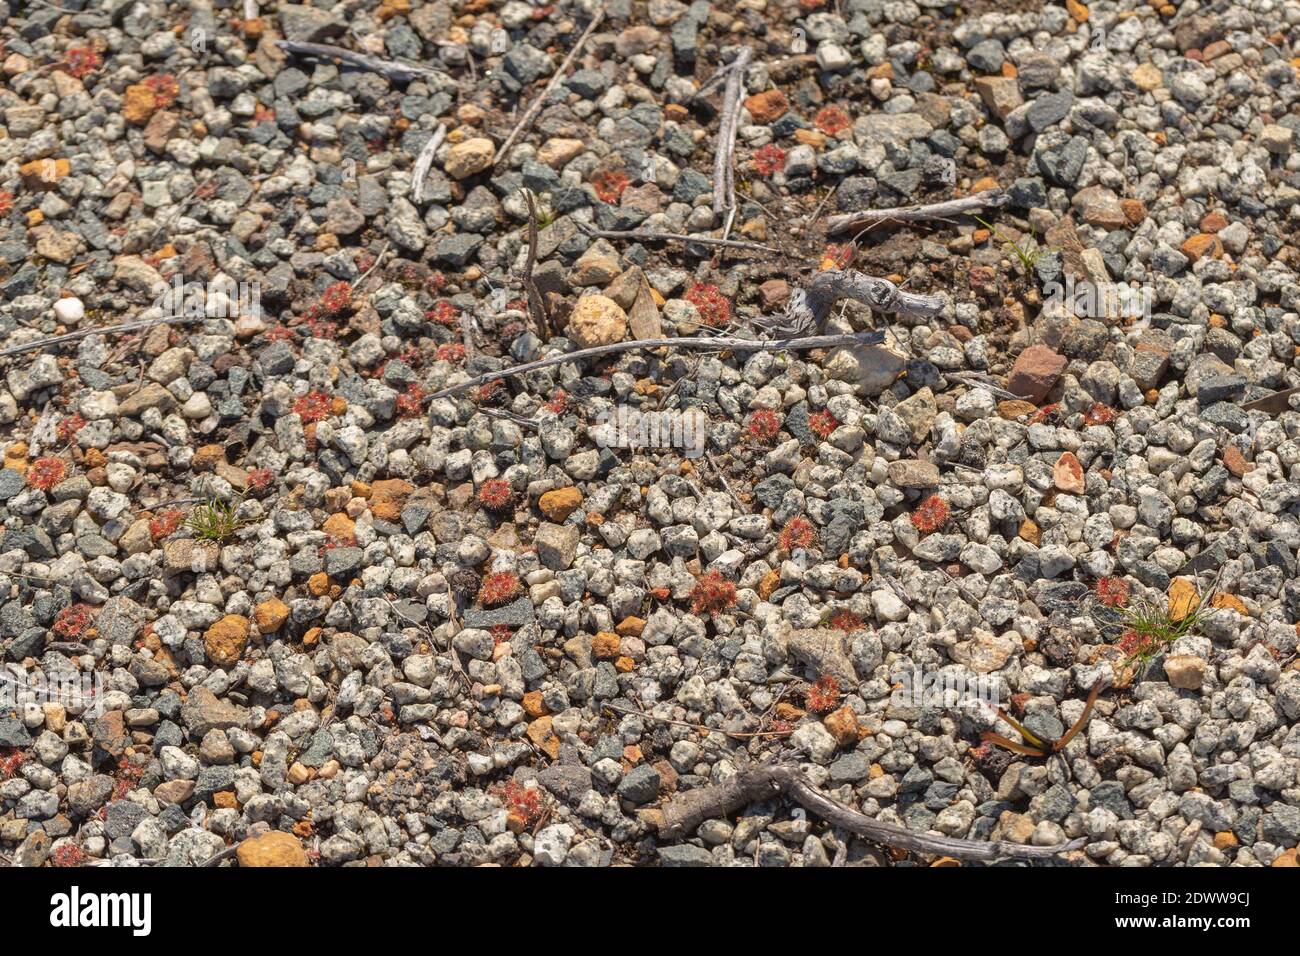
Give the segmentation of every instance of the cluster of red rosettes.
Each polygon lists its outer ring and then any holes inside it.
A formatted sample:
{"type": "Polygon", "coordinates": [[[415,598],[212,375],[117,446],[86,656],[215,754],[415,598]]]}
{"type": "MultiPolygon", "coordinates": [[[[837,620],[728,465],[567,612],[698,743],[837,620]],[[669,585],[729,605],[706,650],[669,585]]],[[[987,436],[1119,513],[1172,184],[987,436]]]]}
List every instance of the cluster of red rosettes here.
{"type": "Polygon", "coordinates": [[[54,634],[64,639],[71,639],[81,636],[91,625],[93,618],[91,607],[84,604],[76,604],[58,611],[51,628],[54,634]]]}
{"type": "Polygon", "coordinates": [[[57,432],[60,442],[66,445],[71,443],[79,432],[88,424],[85,419],[79,412],[62,418],[57,427],[57,432]]]}
{"type": "Polygon", "coordinates": [[[170,106],[177,98],[179,94],[179,85],[174,75],[170,73],[163,73],[150,76],[142,83],[153,94],[156,107],[161,109],[170,106]]]}
{"type": "Polygon", "coordinates": [[[759,409],[750,414],[746,427],[748,433],[758,441],[766,443],[771,441],[778,435],[781,425],[781,420],[775,411],[768,409],[759,409]]]}
{"type": "Polygon", "coordinates": [[[425,390],[418,383],[412,383],[396,398],[396,412],[401,417],[417,417],[422,413],[425,390]]]}
{"type": "Polygon", "coordinates": [[[839,420],[828,410],[824,409],[809,415],[808,421],[809,429],[817,436],[823,440],[828,439],[840,424],[839,420]]]}
{"type": "Polygon", "coordinates": [[[1095,588],[1098,600],[1107,607],[1125,607],[1129,601],[1131,590],[1129,583],[1122,578],[1114,577],[1103,577],[1097,580],[1095,588]]]}
{"type": "Polygon", "coordinates": [[[850,128],[852,122],[847,113],[840,107],[834,104],[823,107],[814,117],[814,125],[823,133],[829,136],[836,136],[850,128]]]}
{"type": "Polygon", "coordinates": [[[715,614],[725,611],[736,603],[736,585],[728,580],[716,569],[703,573],[698,579],[690,595],[692,612],[696,614],[706,613],[715,614]]]}
{"type": "Polygon", "coordinates": [[[330,415],[332,400],[328,393],[318,390],[314,390],[296,398],[292,407],[294,413],[298,414],[304,424],[319,422],[330,415]]]}
{"type": "Polygon", "coordinates": [[[617,203],[630,182],[628,175],[620,170],[607,170],[597,172],[591,176],[590,182],[598,198],[602,201],[609,204],[617,203]]]}
{"type": "Polygon", "coordinates": [[[184,514],[178,509],[170,509],[159,514],[150,520],[149,526],[150,534],[154,541],[159,541],[173,534],[179,528],[184,514]]]}
{"type": "Polygon", "coordinates": [[[521,592],[521,585],[518,577],[515,573],[507,571],[489,573],[483,578],[478,592],[478,600],[485,607],[493,607],[507,603],[515,598],[521,592]]]}
{"type": "Polygon", "coordinates": [[[829,712],[837,707],[840,696],[840,690],[838,682],[835,678],[829,675],[823,675],[806,689],[805,698],[808,710],[819,714],[829,712]]]}
{"type": "Polygon", "coordinates": [[[913,526],[923,534],[929,534],[944,526],[949,518],[950,510],[946,501],[936,493],[924,499],[911,514],[910,519],[913,526]]]}
{"type": "Polygon", "coordinates": [[[770,177],[784,168],[786,156],[786,151],[772,142],[759,148],[753,153],[753,159],[756,170],[761,176],[770,177]]]}
{"type": "Polygon", "coordinates": [[[102,62],[101,55],[92,47],[86,46],[67,49],[62,66],[65,72],[79,79],[84,78],[99,68],[102,62]]]}
{"type": "Polygon", "coordinates": [[[63,481],[67,476],[68,471],[66,463],[61,459],[53,457],[42,457],[32,462],[28,469],[26,479],[28,485],[39,490],[48,491],[63,481]]]}
{"type": "Polygon", "coordinates": [[[731,302],[721,292],[716,285],[709,283],[694,283],[682,297],[697,308],[705,324],[711,327],[723,327],[729,322],[731,315],[731,302]]]}
{"type": "Polygon", "coordinates": [[[781,550],[788,552],[792,551],[796,548],[812,548],[817,542],[817,535],[815,527],[808,519],[802,516],[795,516],[788,521],[782,529],[778,536],[778,543],[781,550]]]}
{"type": "Polygon", "coordinates": [[[485,480],[478,493],[478,499],[481,506],[492,512],[501,512],[509,508],[513,501],[513,491],[508,481],[498,478],[485,480]]]}

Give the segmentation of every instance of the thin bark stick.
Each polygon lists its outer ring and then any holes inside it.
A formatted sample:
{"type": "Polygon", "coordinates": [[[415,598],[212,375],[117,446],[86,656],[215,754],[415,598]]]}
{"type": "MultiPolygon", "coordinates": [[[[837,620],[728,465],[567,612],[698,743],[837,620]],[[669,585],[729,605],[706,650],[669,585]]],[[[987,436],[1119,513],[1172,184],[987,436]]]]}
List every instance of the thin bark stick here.
{"type": "Polygon", "coordinates": [[[726,730],[669,718],[659,717],[649,712],[622,707],[611,704],[603,704],[604,708],[620,713],[639,717],[648,720],[675,726],[691,729],[709,734],[716,733],[724,736],[741,739],[775,737],[782,737],[792,735],[794,730],[780,731],[761,731],[743,732],[726,730]]]}
{"type": "Polygon", "coordinates": [[[524,374],[548,367],[632,350],[662,348],[715,349],[731,349],[739,351],[767,351],[798,350],[851,345],[865,345],[878,344],[883,341],[884,334],[879,332],[862,332],[773,340],[740,339],[723,336],[659,338],[629,341],[583,349],[480,374],[459,384],[448,386],[425,397],[424,401],[431,401],[467,390],[490,381],[524,374]]]}
{"type": "MultiPolygon", "coordinates": [[[[885,338],[882,331],[821,335],[787,335],[774,339],[746,339],[721,336],[658,338],[622,342],[575,351],[484,373],[426,396],[426,402],[467,390],[490,381],[523,374],[543,368],[631,350],[660,348],[709,349],[732,349],[738,351],[778,351],[881,344],[885,338]]],[[[926,317],[936,316],[946,305],[946,298],[904,292],[890,281],[856,272],[827,271],[818,274],[805,289],[797,290],[784,314],[767,325],[772,328],[795,328],[802,332],[821,328],[838,299],[851,298],[880,311],[926,317]]]]}
{"type": "Polygon", "coordinates": [[[752,48],[744,47],[738,52],[729,69],[715,152],[713,209],[716,214],[735,208],[733,153],[745,71],[753,53],[752,48]]]}
{"type": "Polygon", "coordinates": [[[549,340],[551,334],[549,317],[544,300],[539,291],[533,276],[538,250],[538,220],[535,200],[531,191],[527,189],[522,191],[529,211],[528,233],[528,250],[524,268],[523,280],[529,311],[543,340],[549,340]]]}
{"type": "Polygon", "coordinates": [[[1082,846],[1087,842],[1084,838],[1053,846],[1031,846],[1002,841],[984,842],[926,834],[873,819],[832,799],[811,786],[800,772],[787,766],[768,765],[743,769],[727,781],[684,792],[673,798],[665,808],[659,834],[668,839],[680,839],[692,832],[704,821],[734,812],[753,802],[782,794],[832,825],[875,842],[923,854],[944,855],[966,860],[991,861],[1004,858],[1026,860],[1047,859],[1082,846]]]}
{"type": "Polygon", "coordinates": [[[530,128],[545,99],[557,84],[580,53],[587,41],[604,19],[608,7],[608,3],[603,4],[560,66],[553,74],[541,93],[535,98],[492,159],[493,166],[501,162],[515,143],[516,139],[530,128]]]}
{"type": "Polygon", "coordinates": [[[424,182],[431,168],[435,154],[445,138],[447,131],[446,124],[440,124],[420,152],[412,171],[412,197],[415,203],[421,202],[423,194],[424,182]]]}
{"type": "Polygon", "coordinates": [[[111,326],[95,327],[37,340],[21,345],[0,349],[0,358],[21,354],[81,339],[92,335],[139,331],[167,324],[188,324],[206,320],[209,316],[198,316],[166,317],[157,319],[136,321],[111,326]]]}
{"type": "Polygon", "coordinates": [[[777,254],[783,254],[780,250],[773,247],[741,240],[734,240],[704,235],[652,232],[601,230],[581,222],[577,222],[579,229],[587,235],[595,238],[618,239],[627,239],[641,241],[673,241],[687,243],[696,243],[777,254]]]}
{"type": "Polygon", "coordinates": [[[404,64],[357,52],[329,44],[284,40],[276,40],[276,45],[287,52],[299,56],[312,56],[335,59],[383,76],[392,81],[401,83],[424,77],[436,77],[448,79],[446,74],[433,68],[404,64]]]}
{"type": "Polygon", "coordinates": [[[1000,189],[988,189],[967,197],[932,204],[863,210],[832,216],[827,221],[827,234],[834,234],[880,221],[891,220],[902,222],[915,222],[936,219],[1003,206],[1010,200],[1009,194],[1000,189]]]}

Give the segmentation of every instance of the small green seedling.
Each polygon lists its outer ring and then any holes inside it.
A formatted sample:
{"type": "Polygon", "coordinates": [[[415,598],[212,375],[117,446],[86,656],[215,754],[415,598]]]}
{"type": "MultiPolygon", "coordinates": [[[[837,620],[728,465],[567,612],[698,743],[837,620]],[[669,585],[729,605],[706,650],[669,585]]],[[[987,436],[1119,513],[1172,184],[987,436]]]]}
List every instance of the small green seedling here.
{"type": "Polygon", "coordinates": [[[976,215],[975,219],[991,232],[994,236],[1003,241],[1004,245],[1012,251],[1017,257],[1026,271],[1031,271],[1045,250],[1039,244],[1036,237],[1036,231],[1031,231],[1030,236],[1023,246],[1013,241],[990,223],[976,215]]]}

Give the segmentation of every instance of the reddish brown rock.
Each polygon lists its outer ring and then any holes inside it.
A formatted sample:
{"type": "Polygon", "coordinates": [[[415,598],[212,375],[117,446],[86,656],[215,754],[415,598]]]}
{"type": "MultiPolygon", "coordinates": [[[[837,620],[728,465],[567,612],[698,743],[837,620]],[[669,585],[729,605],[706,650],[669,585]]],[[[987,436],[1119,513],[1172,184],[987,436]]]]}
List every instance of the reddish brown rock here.
{"type": "Polygon", "coordinates": [[[1008,383],[1008,389],[1025,400],[1037,403],[1045,398],[1068,364],[1066,358],[1044,345],[1033,345],[1021,352],[1014,364],[1008,383]]]}
{"type": "Polygon", "coordinates": [[[1067,451],[1059,457],[1053,468],[1053,477],[1056,488],[1064,492],[1072,494],[1083,494],[1085,490],[1085,483],[1083,467],[1075,455],[1067,451]]]}
{"type": "Polygon", "coordinates": [[[785,114],[789,108],[787,98],[778,90],[769,90],[746,98],[744,104],[756,123],[763,124],[771,123],[785,114]]]}

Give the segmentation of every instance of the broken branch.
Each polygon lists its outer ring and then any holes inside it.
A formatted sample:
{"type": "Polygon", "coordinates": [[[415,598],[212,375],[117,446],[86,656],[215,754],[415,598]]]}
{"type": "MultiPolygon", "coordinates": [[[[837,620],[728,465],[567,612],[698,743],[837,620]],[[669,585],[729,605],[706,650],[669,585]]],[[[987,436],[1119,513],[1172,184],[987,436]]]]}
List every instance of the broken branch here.
{"type": "MultiPolygon", "coordinates": [[[[679,337],[627,341],[589,348],[520,364],[496,371],[486,372],[426,396],[425,402],[451,395],[506,376],[515,376],[552,366],[631,350],[660,348],[707,349],[732,349],[738,351],[779,351],[881,344],[884,332],[869,332],[783,337],[776,339],[743,339],[724,336],[679,337]]],[[[795,326],[801,331],[822,327],[834,303],[843,298],[849,298],[881,311],[931,318],[946,306],[946,298],[903,292],[891,281],[855,272],[832,271],[821,272],[809,284],[808,288],[796,292],[784,315],[767,324],[768,329],[795,326]]]]}
{"type": "Polygon", "coordinates": [[[864,210],[832,216],[827,221],[827,234],[834,234],[881,221],[915,222],[936,219],[1001,207],[1009,201],[1010,195],[1000,189],[988,189],[967,197],[932,204],[864,210]]]}
{"type": "Polygon", "coordinates": [[[416,65],[408,65],[353,51],[330,44],[284,40],[277,40],[275,45],[291,54],[301,56],[312,56],[335,59],[383,76],[392,81],[402,83],[423,77],[438,77],[444,80],[448,79],[442,71],[416,65]]]}
{"type": "Polygon", "coordinates": [[[1053,846],[1031,846],[1002,841],[982,842],[923,833],[873,819],[836,801],[817,790],[795,769],[777,764],[742,769],[728,780],[678,794],[664,809],[659,835],[668,839],[682,839],[706,820],[732,813],[751,803],[780,794],[792,800],[830,824],[875,842],[923,854],[944,855],[966,860],[991,861],[1004,858],[1025,860],[1046,859],[1080,847],[1087,842],[1084,838],[1053,846]]]}
{"type": "Polygon", "coordinates": [[[603,4],[560,66],[553,74],[541,93],[535,98],[494,156],[492,162],[493,166],[497,165],[507,154],[514,144],[517,138],[529,129],[549,94],[565,74],[592,34],[604,19],[608,4],[603,4]]]}
{"type": "Polygon", "coordinates": [[[735,208],[733,155],[745,70],[753,54],[751,47],[743,47],[728,68],[727,79],[715,154],[713,208],[716,215],[735,208]]]}
{"type": "Polygon", "coordinates": [[[601,230],[581,221],[576,221],[579,229],[592,238],[619,239],[627,239],[639,241],[670,241],[708,245],[778,254],[784,254],[779,250],[773,247],[747,241],[718,238],[706,235],[632,231],[601,230]]]}

